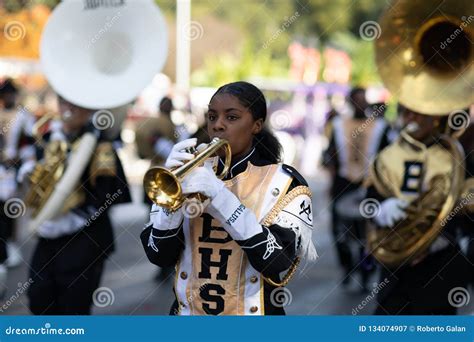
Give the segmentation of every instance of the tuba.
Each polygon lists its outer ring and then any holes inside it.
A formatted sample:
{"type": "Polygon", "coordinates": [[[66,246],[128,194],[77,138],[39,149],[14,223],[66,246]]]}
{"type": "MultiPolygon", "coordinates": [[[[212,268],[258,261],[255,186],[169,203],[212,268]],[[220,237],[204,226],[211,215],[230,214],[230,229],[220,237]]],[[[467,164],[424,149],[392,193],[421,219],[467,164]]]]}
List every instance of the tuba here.
{"type": "MultiPolygon", "coordinates": [[[[158,166],[152,167],[147,171],[144,177],[143,184],[145,192],[152,202],[162,207],[172,211],[179,209],[183,204],[187,197],[182,194],[181,183],[185,176],[198,166],[202,166],[207,159],[213,155],[219,150],[224,148],[226,157],[223,170],[217,177],[221,179],[225,177],[229,169],[231,161],[231,153],[230,144],[224,139],[214,138],[203,150],[198,153],[194,151],[195,158],[187,162],[183,165],[173,170],[169,170],[163,167],[158,166]]],[[[197,194],[198,200],[204,201],[203,195],[197,194]]]]}
{"type": "MultiPolygon", "coordinates": [[[[100,133],[108,139],[113,139],[119,134],[121,125],[127,113],[127,104],[134,100],[160,70],[166,61],[168,45],[166,23],[159,9],[152,0],[89,1],[85,0],[67,0],[60,2],[51,15],[42,33],[40,48],[40,58],[43,71],[49,83],[56,93],[75,105],[90,109],[97,121],[93,123],[97,130],[103,128],[101,120],[108,121],[108,128],[100,133]]],[[[28,207],[33,209],[30,229],[34,231],[44,222],[81,203],[80,196],[75,196],[75,189],[95,150],[98,132],[87,132],[72,147],[72,151],[67,159],[65,142],[51,141],[45,148],[45,159],[36,166],[31,176],[31,187],[26,196],[28,207]]]]}
{"type": "MultiPolygon", "coordinates": [[[[474,3],[457,0],[433,0],[429,6],[423,0],[397,0],[380,18],[381,37],[376,41],[376,61],[379,72],[386,87],[397,97],[402,104],[420,113],[435,116],[441,116],[459,109],[469,107],[474,101],[474,93],[471,86],[474,81],[474,28],[472,24],[474,17],[465,15],[474,12],[474,3]]],[[[464,152],[457,139],[458,134],[441,134],[440,141],[450,154],[451,160],[451,173],[435,175],[430,182],[428,190],[421,193],[409,206],[406,211],[408,215],[392,229],[370,229],[367,236],[369,248],[377,260],[388,267],[396,267],[414,260],[424,254],[442,231],[448,217],[459,199],[464,181],[464,152]]],[[[373,183],[376,188],[388,190],[394,196],[400,196],[399,189],[393,189],[382,177],[377,175],[372,164],[373,183]]],[[[401,137],[423,150],[426,146],[409,137],[407,128],[401,132],[401,137]]]]}

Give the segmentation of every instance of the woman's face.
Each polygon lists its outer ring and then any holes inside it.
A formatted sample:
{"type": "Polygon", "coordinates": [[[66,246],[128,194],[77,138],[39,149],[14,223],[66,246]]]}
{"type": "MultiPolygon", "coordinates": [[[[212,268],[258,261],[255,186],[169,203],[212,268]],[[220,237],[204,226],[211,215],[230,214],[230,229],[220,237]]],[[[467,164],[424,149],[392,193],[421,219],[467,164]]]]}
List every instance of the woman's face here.
{"type": "Polygon", "coordinates": [[[228,140],[230,144],[232,152],[232,157],[237,158],[243,156],[249,152],[252,146],[253,137],[262,130],[263,119],[255,120],[249,110],[239,102],[238,98],[230,94],[216,94],[212,99],[209,105],[209,109],[207,115],[207,127],[210,138],[218,137],[228,140]]]}

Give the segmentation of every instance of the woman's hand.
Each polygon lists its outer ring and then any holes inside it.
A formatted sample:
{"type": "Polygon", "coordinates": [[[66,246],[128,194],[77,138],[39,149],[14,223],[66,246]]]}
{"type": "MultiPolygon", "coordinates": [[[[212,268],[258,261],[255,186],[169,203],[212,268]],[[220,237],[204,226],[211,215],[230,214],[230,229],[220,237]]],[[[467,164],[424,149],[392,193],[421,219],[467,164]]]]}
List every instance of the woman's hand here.
{"type": "Polygon", "coordinates": [[[218,193],[225,187],[224,182],[218,179],[214,172],[210,163],[206,162],[204,166],[195,168],[190,174],[186,176],[181,184],[182,188],[183,194],[187,194],[200,193],[211,199],[211,200],[215,198],[218,193]]]}
{"type": "Polygon", "coordinates": [[[165,167],[169,169],[175,168],[184,165],[184,162],[194,159],[194,155],[185,151],[188,148],[195,147],[197,142],[197,138],[187,139],[182,141],[178,143],[173,146],[169,155],[165,163],[165,167]]]}

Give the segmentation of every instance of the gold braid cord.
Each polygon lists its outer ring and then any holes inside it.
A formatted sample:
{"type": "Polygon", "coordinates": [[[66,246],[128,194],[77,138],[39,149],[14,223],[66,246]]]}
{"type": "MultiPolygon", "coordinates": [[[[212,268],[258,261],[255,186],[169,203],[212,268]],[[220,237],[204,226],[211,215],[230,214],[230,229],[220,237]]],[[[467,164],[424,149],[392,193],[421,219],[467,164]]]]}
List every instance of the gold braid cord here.
{"type": "MultiPolygon", "coordinates": [[[[300,195],[307,195],[312,198],[311,192],[307,186],[297,186],[279,200],[266,216],[263,221],[263,225],[268,226],[272,225],[280,212],[295,198],[300,195]]],[[[269,278],[263,276],[263,279],[269,284],[276,287],[283,287],[287,285],[294,275],[301,261],[301,257],[296,257],[293,261],[291,266],[289,267],[288,271],[280,282],[276,282],[269,278]]]]}

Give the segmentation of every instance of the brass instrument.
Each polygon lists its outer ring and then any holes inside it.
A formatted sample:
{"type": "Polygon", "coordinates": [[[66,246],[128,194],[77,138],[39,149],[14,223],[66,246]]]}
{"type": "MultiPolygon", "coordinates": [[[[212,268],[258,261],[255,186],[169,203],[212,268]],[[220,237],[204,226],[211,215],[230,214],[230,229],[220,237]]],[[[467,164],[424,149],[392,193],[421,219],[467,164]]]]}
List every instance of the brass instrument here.
{"type": "MultiPolygon", "coordinates": [[[[376,41],[376,60],[378,69],[386,87],[398,98],[400,103],[419,113],[435,116],[444,116],[455,110],[467,107],[474,102],[474,94],[471,85],[474,81],[474,52],[472,42],[474,38],[474,25],[465,25],[464,20],[471,20],[465,14],[473,13],[474,3],[457,0],[435,1],[431,4],[418,0],[397,0],[380,18],[381,37],[376,41]],[[448,43],[447,39],[455,33],[457,37],[448,43]]],[[[442,134],[439,141],[451,155],[451,174],[438,174],[432,177],[428,190],[420,194],[406,209],[408,217],[396,224],[395,229],[373,229],[368,231],[368,245],[374,256],[383,264],[389,267],[395,267],[414,260],[424,254],[442,231],[447,217],[453,209],[459,198],[464,180],[464,153],[455,135],[442,134]]],[[[376,189],[391,189],[382,177],[372,179],[376,189]]],[[[402,138],[424,150],[425,146],[409,136],[405,129],[401,134],[402,138]]],[[[400,197],[399,189],[391,190],[393,196],[400,197]]]]}
{"type": "MultiPolygon", "coordinates": [[[[44,157],[41,161],[37,162],[29,178],[29,189],[25,196],[25,203],[28,208],[32,209],[31,216],[35,219],[42,210],[56,188],[59,181],[63,176],[67,166],[67,160],[70,144],[64,140],[53,140],[47,143],[43,140],[42,128],[52,121],[59,119],[59,115],[52,112],[44,115],[36,121],[32,128],[32,135],[38,144],[44,148],[44,157]]],[[[85,192],[78,190],[72,192],[62,203],[61,207],[58,213],[64,213],[81,204],[85,199],[85,192]]]]}
{"type": "Polygon", "coordinates": [[[173,170],[169,170],[163,167],[158,166],[152,167],[147,171],[144,177],[143,183],[146,194],[155,204],[172,211],[179,209],[183,204],[187,197],[182,194],[181,181],[195,168],[203,165],[206,160],[222,148],[224,148],[226,157],[223,169],[218,178],[222,179],[227,173],[230,167],[231,159],[231,151],[229,143],[225,139],[214,138],[204,150],[196,154],[195,158],[181,166],[173,170]]]}
{"type": "Polygon", "coordinates": [[[474,101],[474,92],[472,88],[474,77],[474,27],[473,22],[474,2],[459,0],[433,0],[428,2],[423,0],[399,0],[392,2],[379,21],[381,35],[375,42],[376,62],[379,73],[386,87],[405,106],[420,113],[431,115],[446,115],[453,111],[469,107],[474,101]]]}
{"type": "Polygon", "coordinates": [[[41,132],[44,126],[45,126],[53,120],[58,120],[60,119],[59,114],[57,114],[53,112],[48,112],[41,116],[34,124],[32,128],[31,133],[32,137],[35,138],[35,142],[42,146],[46,145],[43,139],[43,133],[41,132]]]}
{"type": "MultiPolygon", "coordinates": [[[[406,209],[407,217],[396,224],[396,229],[377,229],[369,230],[367,237],[369,249],[378,261],[388,267],[397,267],[406,262],[413,261],[424,253],[440,234],[446,222],[446,218],[451,212],[459,199],[464,181],[464,152],[458,141],[449,136],[443,135],[439,138],[450,154],[452,169],[451,174],[438,174],[431,179],[427,190],[419,195],[406,209]]],[[[383,177],[373,179],[375,187],[388,189],[393,188],[384,182],[383,177]]],[[[402,132],[402,137],[412,143],[425,148],[424,145],[411,138],[406,132],[402,132]]]]}
{"type": "MultiPolygon", "coordinates": [[[[27,207],[32,209],[32,217],[36,217],[45,205],[47,200],[51,195],[54,190],[56,185],[63,175],[66,167],[65,161],[67,157],[68,145],[65,141],[56,140],[47,144],[45,151],[45,155],[43,160],[35,165],[35,167],[29,178],[30,182],[30,186],[25,198],[25,203],[27,207]]],[[[71,206],[66,206],[65,204],[62,211],[67,211],[71,206]]],[[[76,196],[70,196],[67,202],[70,202],[71,198],[76,196]]],[[[81,201],[78,197],[77,200],[80,204],[81,201]]],[[[73,203],[70,204],[74,207],[73,203]]]]}

